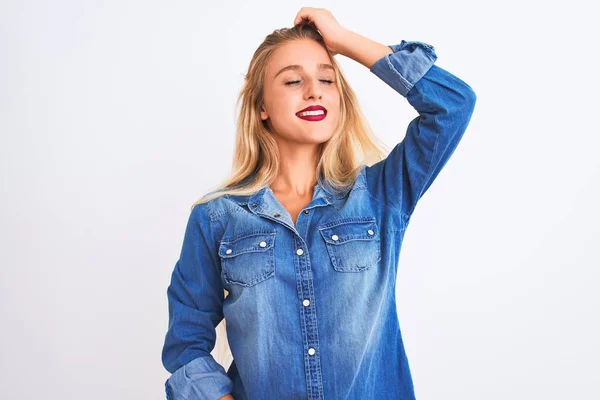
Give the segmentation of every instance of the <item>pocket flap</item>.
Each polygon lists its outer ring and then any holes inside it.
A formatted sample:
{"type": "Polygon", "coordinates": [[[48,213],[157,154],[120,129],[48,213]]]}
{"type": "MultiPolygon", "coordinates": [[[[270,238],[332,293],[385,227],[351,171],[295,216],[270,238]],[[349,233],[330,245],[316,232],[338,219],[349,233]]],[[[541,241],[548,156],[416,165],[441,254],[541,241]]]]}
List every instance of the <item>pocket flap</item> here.
{"type": "Polygon", "coordinates": [[[266,251],[272,248],[274,244],[275,232],[258,232],[240,236],[233,239],[221,239],[218,253],[220,257],[227,258],[234,257],[240,254],[251,252],[261,252],[266,251]]]}
{"type": "Polygon", "coordinates": [[[374,240],[378,239],[379,235],[378,229],[375,217],[350,217],[330,222],[319,227],[319,229],[324,240],[329,244],[337,245],[356,240],[374,240]]]}

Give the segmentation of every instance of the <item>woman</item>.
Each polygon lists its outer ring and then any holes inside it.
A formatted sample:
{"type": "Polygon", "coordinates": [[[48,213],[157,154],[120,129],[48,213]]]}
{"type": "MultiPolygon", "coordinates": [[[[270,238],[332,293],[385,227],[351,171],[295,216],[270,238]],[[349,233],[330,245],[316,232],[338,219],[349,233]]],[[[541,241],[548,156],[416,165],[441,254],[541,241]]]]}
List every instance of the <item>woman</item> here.
{"type": "Polygon", "coordinates": [[[267,37],[253,55],[242,92],[233,175],[219,188],[193,205],[181,252],[168,289],[169,323],[162,354],[163,365],[173,375],[165,382],[167,399],[415,399],[415,394],[396,312],[395,283],[402,238],[416,205],[455,150],[471,118],[476,98],[471,86],[434,64],[437,58],[433,47],[425,43],[403,41],[397,45],[385,46],[342,27],[326,9],[302,8],[296,17],[293,28],[277,30],[267,37]],[[358,107],[357,99],[333,58],[339,53],[362,64],[406,99],[420,115],[409,123],[405,138],[384,158],[358,107]],[[215,328],[224,317],[233,361],[227,372],[211,355],[215,342],[215,328]]]}

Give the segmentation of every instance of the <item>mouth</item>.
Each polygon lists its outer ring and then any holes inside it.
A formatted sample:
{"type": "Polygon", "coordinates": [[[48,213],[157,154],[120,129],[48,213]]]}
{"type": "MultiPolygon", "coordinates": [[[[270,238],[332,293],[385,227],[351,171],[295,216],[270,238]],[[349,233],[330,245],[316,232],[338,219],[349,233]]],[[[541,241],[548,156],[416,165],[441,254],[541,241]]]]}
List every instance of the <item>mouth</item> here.
{"type": "Polygon", "coordinates": [[[327,111],[324,107],[320,106],[310,106],[296,113],[298,117],[304,120],[311,121],[320,121],[324,119],[327,115],[327,111]]]}

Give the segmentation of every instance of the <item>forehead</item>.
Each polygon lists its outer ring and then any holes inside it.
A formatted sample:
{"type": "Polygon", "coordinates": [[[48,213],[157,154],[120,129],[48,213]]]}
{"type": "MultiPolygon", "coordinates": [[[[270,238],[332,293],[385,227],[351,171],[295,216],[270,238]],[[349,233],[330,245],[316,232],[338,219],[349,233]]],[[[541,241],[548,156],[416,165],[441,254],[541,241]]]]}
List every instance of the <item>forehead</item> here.
{"type": "MultiPolygon", "coordinates": [[[[323,65],[331,65],[327,51],[319,44],[312,40],[296,40],[283,45],[276,50],[267,64],[267,77],[274,78],[282,69],[291,65],[297,65],[308,71],[331,70],[323,65]]],[[[294,70],[299,68],[290,68],[294,70]]]]}

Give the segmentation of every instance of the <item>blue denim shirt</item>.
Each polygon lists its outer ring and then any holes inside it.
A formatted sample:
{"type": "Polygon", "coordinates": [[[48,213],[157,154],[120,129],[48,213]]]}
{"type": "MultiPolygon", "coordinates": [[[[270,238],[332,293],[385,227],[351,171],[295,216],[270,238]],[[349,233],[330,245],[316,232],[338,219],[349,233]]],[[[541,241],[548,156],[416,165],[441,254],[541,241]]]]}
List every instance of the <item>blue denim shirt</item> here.
{"type": "Polygon", "coordinates": [[[420,115],[409,123],[405,136],[385,159],[371,166],[363,166],[352,188],[344,193],[335,192],[322,180],[315,186],[312,201],[300,212],[296,224],[267,185],[250,196],[225,195],[194,207],[188,221],[180,257],[175,266],[167,293],[169,308],[169,324],[162,353],[163,366],[172,374],[165,384],[167,399],[214,400],[230,392],[236,400],[308,399],[315,400],[415,399],[415,393],[397,315],[395,288],[399,257],[404,234],[416,205],[453,153],[467,127],[474,109],[476,95],[470,86],[455,76],[434,64],[437,58],[433,47],[425,43],[403,40],[400,44],[389,46],[394,52],[379,59],[369,70],[407,99],[420,115]],[[234,361],[227,371],[210,356],[215,342],[215,327],[224,316],[227,322],[227,334],[234,361]],[[224,299],[223,287],[230,293],[224,299]]]}

